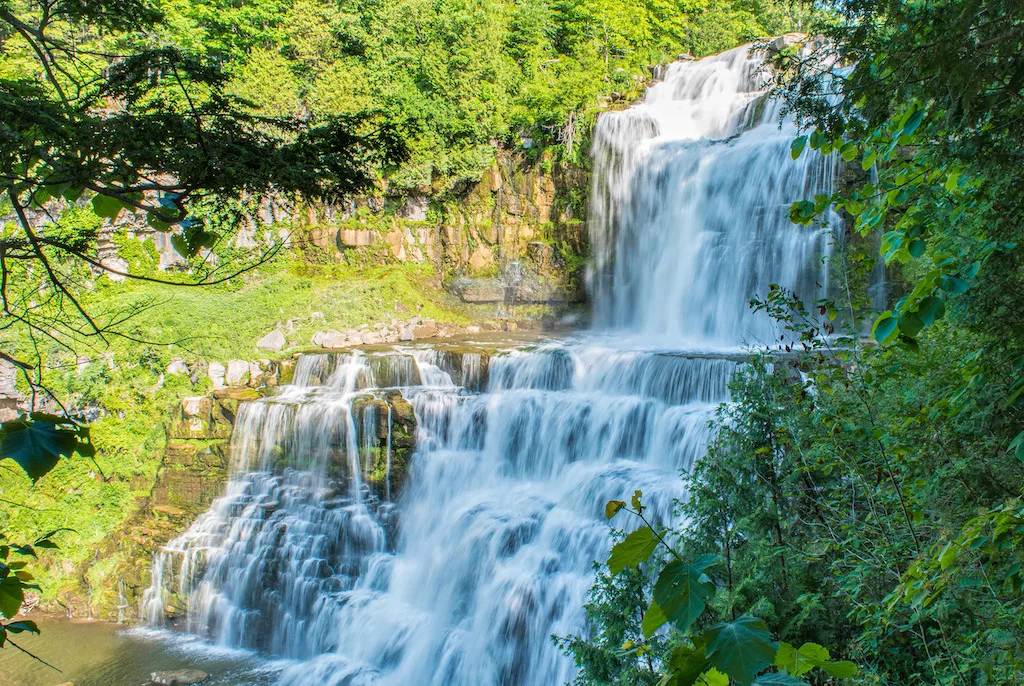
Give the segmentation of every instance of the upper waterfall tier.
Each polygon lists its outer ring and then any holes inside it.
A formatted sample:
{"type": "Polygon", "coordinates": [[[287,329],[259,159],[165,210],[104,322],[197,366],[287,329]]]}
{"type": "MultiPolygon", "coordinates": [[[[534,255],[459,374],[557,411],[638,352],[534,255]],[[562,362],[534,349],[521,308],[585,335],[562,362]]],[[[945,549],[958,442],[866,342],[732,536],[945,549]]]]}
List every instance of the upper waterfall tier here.
{"type": "Polygon", "coordinates": [[[766,316],[750,313],[749,299],[764,294],[773,282],[792,290],[808,301],[824,296],[828,285],[829,229],[796,226],[789,221],[789,204],[830,190],[834,172],[832,160],[806,154],[795,162],[790,158],[790,143],[797,134],[793,124],[780,119],[778,105],[764,95],[767,81],[761,57],[746,46],[693,63],[675,63],[668,68],[664,81],[652,87],[641,105],[600,117],[594,135],[594,170],[590,229],[595,258],[591,282],[597,327],[643,335],[678,346],[730,346],[768,343],[776,337],[766,316]]]}

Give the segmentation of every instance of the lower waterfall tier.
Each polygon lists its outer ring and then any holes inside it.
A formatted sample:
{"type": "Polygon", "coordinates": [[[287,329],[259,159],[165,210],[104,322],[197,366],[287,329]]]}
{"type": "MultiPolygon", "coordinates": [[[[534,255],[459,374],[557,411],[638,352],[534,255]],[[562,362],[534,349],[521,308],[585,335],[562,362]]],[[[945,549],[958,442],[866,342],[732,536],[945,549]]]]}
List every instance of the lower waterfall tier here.
{"type": "Polygon", "coordinates": [[[242,405],[232,440],[232,471],[227,491],[187,532],[159,551],[143,610],[148,621],[207,637],[219,645],[255,649],[301,662],[281,675],[284,684],[419,684],[426,673],[435,684],[556,684],[571,679],[571,667],[549,636],[582,630],[593,561],[607,552],[611,535],[603,516],[603,502],[641,488],[659,520],[673,521],[673,502],[684,495],[678,475],[688,470],[709,440],[709,422],[718,403],[727,399],[727,383],[738,362],[668,351],[626,352],[591,342],[569,342],[486,353],[441,354],[428,348],[400,349],[390,353],[309,355],[300,358],[293,384],[274,396],[242,405]]]}

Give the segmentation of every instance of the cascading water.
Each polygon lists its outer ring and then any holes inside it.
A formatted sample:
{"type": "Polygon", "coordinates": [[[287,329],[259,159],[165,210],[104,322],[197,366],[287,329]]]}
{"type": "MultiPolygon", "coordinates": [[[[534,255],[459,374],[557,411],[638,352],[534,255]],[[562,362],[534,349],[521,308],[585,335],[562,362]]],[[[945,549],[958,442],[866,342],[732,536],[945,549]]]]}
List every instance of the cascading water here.
{"type": "Polygon", "coordinates": [[[185,628],[224,645],[258,649],[293,660],[280,673],[280,683],[295,686],[334,685],[555,686],[571,680],[574,668],[549,637],[585,631],[583,605],[592,582],[592,562],[606,555],[610,542],[603,504],[641,488],[657,519],[672,522],[674,500],[685,496],[679,477],[706,449],[714,407],[728,399],[727,385],[737,358],[722,351],[776,337],[768,323],[751,315],[746,302],[775,282],[809,296],[826,288],[827,231],[793,226],[787,221],[789,203],[827,190],[833,171],[826,161],[788,160],[793,130],[762,95],[758,58],[742,48],[697,62],[674,64],[638,107],[601,117],[594,137],[595,176],[591,220],[595,262],[592,287],[598,332],[579,338],[490,353],[415,348],[384,354],[302,356],[293,384],[274,397],[243,406],[232,440],[233,470],[227,493],[183,535],[158,552],[145,608],[152,624],[163,623],[168,605],[182,614],[185,628]],[[392,459],[411,403],[417,445],[399,494],[392,499],[392,459]]]}

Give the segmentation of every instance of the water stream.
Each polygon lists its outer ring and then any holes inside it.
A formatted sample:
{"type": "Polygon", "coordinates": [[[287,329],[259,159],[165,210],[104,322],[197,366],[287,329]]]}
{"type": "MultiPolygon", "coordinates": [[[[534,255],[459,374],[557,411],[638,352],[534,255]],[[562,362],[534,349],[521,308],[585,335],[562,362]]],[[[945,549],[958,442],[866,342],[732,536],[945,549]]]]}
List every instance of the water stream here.
{"type": "Polygon", "coordinates": [[[759,58],[742,48],[696,62],[672,64],[640,105],[600,118],[593,146],[595,170],[590,219],[595,262],[590,279],[596,329],[576,337],[499,350],[458,351],[416,347],[381,353],[305,355],[299,360],[294,382],[275,397],[243,405],[232,439],[232,473],[227,492],[189,530],[158,553],[144,611],[153,626],[165,624],[168,606],[179,616],[175,626],[225,648],[249,648],[287,659],[278,683],[294,686],[388,685],[479,686],[556,686],[573,679],[572,662],[558,651],[549,636],[585,631],[584,603],[593,579],[592,562],[606,556],[610,538],[602,506],[641,488],[657,519],[672,521],[674,500],[685,496],[679,477],[704,451],[715,406],[727,399],[738,348],[778,338],[768,319],[751,313],[747,301],[776,282],[811,300],[827,290],[828,231],[790,224],[789,203],[828,190],[835,170],[817,155],[790,161],[789,144],[795,134],[764,94],[759,58]],[[393,472],[410,406],[414,416],[416,449],[399,484],[393,472]]]}

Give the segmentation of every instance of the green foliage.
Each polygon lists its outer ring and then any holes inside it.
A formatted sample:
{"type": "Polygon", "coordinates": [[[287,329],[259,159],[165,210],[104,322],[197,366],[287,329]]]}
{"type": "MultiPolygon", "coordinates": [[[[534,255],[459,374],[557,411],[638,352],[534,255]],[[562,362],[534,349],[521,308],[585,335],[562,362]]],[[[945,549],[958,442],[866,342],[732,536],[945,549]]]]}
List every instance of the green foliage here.
{"type": "Polygon", "coordinates": [[[61,530],[54,530],[37,539],[30,545],[13,543],[0,533],[0,617],[8,621],[0,621],[0,649],[7,643],[15,644],[9,636],[27,632],[38,634],[39,630],[35,622],[30,620],[15,620],[25,600],[25,591],[30,590],[39,590],[39,586],[33,582],[35,577],[26,569],[28,558],[36,559],[36,549],[52,549],[58,546],[50,539],[61,530]]]}
{"type": "MultiPolygon", "coordinates": [[[[707,621],[709,615],[722,615],[722,609],[709,606],[718,586],[708,573],[723,561],[718,555],[705,553],[683,558],[645,518],[641,492],[637,490],[629,506],[623,501],[608,501],[605,514],[609,520],[623,510],[637,515],[645,525],[614,545],[608,560],[609,575],[599,573],[593,594],[606,593],[609,587],[615,588],[615,577],[626,575],[622,583],[657,577],[652,586],[641,583],[631,595],[618,596],[619,608],[590,604],[587,612],[599,636],[611,622],[643,612],[642,621],[629,623],[630,638],[617,655],[647,659],[645,672],[657,675],[659,686],[727,686],[730,682],[742,686],[805,683],[796,678],[816,669],[830,676],[853,677],[857,671],[851,662],[832,662],[827,650],[818,645],[806,643],[796,652],[790,644],[771,641],[771,631],[763,618],[749,615],[736,616],[735,607],[728,606],[729,618],[707,621]],[[651,556],[658,549],[667,560],[651,556]],[[671,621],[671,632],[659,630],[671,621]]],[[[581,671],[576,684],[634,683],[619,675],[629,664],[614,663],[614,669],[608,669],[609,648],[593,638],[569,637],[558,644],[575,658],[581,671]]],[[[732,594],[732,562],[726,547],[726,591],[732,594]]],[[[672,534],[689,536],[689,530],[672,534]]]]}
{"type": "Polygon", "coordinates": [[[0,459],[10,459],[17,463],[33,481],[48,473],[62,457],[70,457],[76,453],[86,457],[94,457],[95,449],[89,441],[89,429],[75,424],[65,418],[41,413],[31,413],[27,417],[3,423],[0,427],[0,459]]]}

